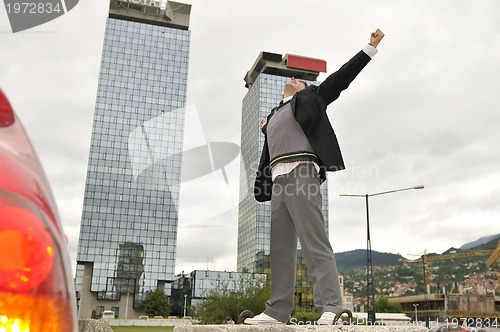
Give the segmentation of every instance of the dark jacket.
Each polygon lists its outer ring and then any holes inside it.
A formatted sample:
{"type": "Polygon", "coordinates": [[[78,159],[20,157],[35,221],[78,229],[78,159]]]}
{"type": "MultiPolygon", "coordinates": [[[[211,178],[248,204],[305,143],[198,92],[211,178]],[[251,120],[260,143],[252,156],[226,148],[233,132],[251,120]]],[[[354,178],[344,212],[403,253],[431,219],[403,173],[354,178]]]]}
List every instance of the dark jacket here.
{"type": "MultiPolygon", "coordinates": [[[[329,104],[338,98],[341,92],[346,89],[353,80],[371,59],[365,52],[360,51],[337,71],[332,74],[318,86],[311,86],[296,93],[290,102],[295,119],[299,123],[320,161],[320,178],[322,183],[326,178],[326,171],[335,171],[344,169],[345,167],[338,141],[326,113],[326,109],[329,104]]],[[[257,201],[262,202],[270,200],[272,191],[272,182],[270,166],[270,159],[267,140],[266,124],[262,129],[265,139],[254,186],[254,195],[257,201]]],[[[276,108],[273,108],[267,118],[267,124],[273,115],[276,108]]]]}

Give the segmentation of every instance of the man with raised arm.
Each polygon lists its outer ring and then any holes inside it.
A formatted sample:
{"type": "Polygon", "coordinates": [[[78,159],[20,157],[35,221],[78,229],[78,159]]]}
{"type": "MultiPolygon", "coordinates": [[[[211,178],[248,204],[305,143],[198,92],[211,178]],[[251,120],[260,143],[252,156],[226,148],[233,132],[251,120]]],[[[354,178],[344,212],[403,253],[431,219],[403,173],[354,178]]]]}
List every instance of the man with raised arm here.
{"type": "Polygon", "coordinates": [[[377,46],[385,35],[378,29],[370,34],[370,42],[358,53],[338,70],[329,76],[318,86],[308,86],[306,82],[292,78],[286,83],[280,105],[272,109],[270,113],[261,123],[261,128],[265,136],[265,141],[256,178],[254,192],[255,198],[260,202],[271,200],[271,239],[270,250],[272,293],[264,312],[252,318],[245,319],[244,324],[274,324],[285,323],[289,320],[294,304],[297,240],[300,242],[305,259],[309,276],[313,286],[314,304],[322,315],[316,324],[323,325],[333,324],[337,314],[342,310],[342,297],[335,258],[324,223],[320,185],[326,178],[326,172],[341,170],[345,167],[337,139],[326,113],[327,106],[339,97],[377,52],[377,46]]]}

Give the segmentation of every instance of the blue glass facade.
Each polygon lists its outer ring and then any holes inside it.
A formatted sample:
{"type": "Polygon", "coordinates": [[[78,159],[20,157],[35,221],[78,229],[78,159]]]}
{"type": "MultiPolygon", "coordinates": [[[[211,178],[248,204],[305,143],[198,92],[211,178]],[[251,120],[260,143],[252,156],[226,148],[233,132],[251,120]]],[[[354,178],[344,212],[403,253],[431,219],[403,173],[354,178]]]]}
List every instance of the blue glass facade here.
{"type": "Polygon", "coordinates": [[[179,191],[181,171],[184,118],[183,108],[186,100],[190,35],[188,30],[111,17],[107,20],[94,116],[77,258],[76,284],[81,306],[94,306],[95,298],[83,300],[89,290],[99,300],[120,301],[124,293],[135,307],[140,307],[141,301],[148,292],[173,279],[176,254],[179,191]],[[90,290],[83,285],[90,276],[90,290]]]}

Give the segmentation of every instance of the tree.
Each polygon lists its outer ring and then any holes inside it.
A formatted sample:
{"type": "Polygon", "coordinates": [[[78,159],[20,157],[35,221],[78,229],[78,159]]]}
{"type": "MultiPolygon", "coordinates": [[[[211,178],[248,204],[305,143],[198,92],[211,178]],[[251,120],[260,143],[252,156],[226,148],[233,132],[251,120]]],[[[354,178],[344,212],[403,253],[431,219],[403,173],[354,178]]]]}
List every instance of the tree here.
{"type": "Polygon", "coordinates": [[[203,324],[220,324],[225,323],[230,320],[237,321],[239,314],[244,310],[250,310],[256,314],[261,312],[265,309],[264,302],[270,298],[270,288],[264,280],[260,279],[249,279],[241,279],[232,290],[229,286],[228,282],[218,281],[216,287],[210,291],[205,295],[205,299],[195,306],[196,318],[203,324]]]}
{"type": "Polygon", "coordinates": [[[399,303],[391,303],[389,302],[387,297],[380,297],[376,302],[376,312],[381,313],[400,313],[402,312],[401,307],[399,303]]]}
{"type": "Polygon", "coordinates": [[[169,301],[168,297],[163,290],[157,288],[154,292],[149,293],[144,303],[145,312],[149,317],[160,316],[167,317],[169,314],[169,301]]]}

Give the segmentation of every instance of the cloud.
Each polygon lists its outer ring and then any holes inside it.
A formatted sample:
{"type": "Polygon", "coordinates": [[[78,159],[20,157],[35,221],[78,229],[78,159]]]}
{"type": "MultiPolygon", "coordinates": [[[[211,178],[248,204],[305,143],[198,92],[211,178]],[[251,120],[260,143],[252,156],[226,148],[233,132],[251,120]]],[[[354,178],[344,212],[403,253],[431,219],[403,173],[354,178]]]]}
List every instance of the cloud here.
{"type": "Polygon", "coordinates": [[[202,216],[195,222],[186,225],[181,221],[179,225],[177,244],[178,257],[176,263],[176,273],[187,272],[197,269],[223,270],[234,271],[236,264],[237,234],[237,209],[233,208],[224,212],[213,218],[207,220],[202,216]]]}

